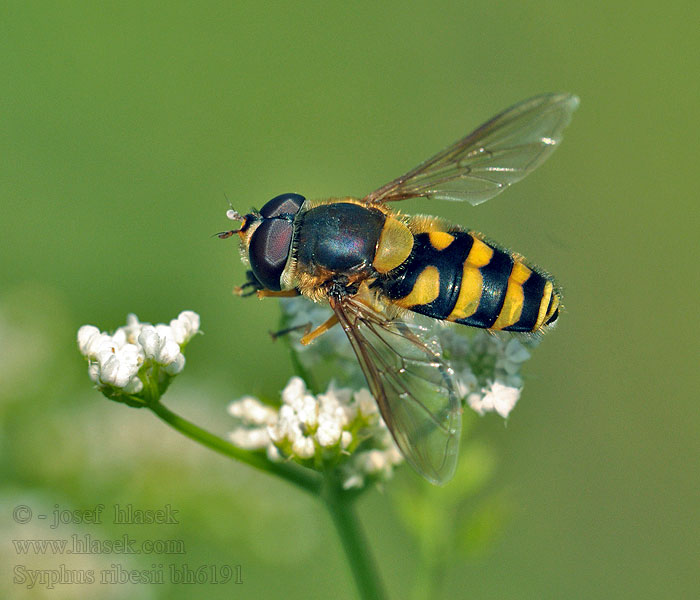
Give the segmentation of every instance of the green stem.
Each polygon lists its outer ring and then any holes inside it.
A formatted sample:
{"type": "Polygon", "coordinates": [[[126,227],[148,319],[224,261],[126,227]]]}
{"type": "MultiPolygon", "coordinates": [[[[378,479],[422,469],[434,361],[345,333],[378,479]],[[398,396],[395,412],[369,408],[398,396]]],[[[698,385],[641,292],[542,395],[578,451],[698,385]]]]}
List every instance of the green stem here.
{"type": "Polygon", "coordinates": [[[161,404],[157,402],[148,406],[156,415],[175,429],[187,437],[215,451],[245,463],[255,468],[278,476],[314,495],[319,496],[322,480],[320,475],[287,463],[279,463],[271,462],[264,456],[238,448],[221,438],[212,434],[177,415],[161,404]]]}
{"type": "Polygon", "coordinates": [[[372,559],[367,541],[355,512],[352,497],[340,487],[339,483],[327,477],[327,484],[324,488],[322,496],[329,511],[336,529],[339,535],[357,587],[361,598],[365,600],[383,600],[386,596],[376,566],[376,562],[372,559]]]}

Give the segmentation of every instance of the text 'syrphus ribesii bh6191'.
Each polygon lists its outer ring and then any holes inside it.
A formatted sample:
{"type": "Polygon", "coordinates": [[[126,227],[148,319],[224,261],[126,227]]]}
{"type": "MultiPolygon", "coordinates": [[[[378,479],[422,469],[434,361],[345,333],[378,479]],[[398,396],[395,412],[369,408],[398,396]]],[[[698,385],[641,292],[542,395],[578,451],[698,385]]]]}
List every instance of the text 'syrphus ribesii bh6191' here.
{"type": "Polygon", "coordinates": [[[411,311],[435,319],[496,331],[541,333],[557,320],[562,297],[552,277],[520,256],[496,245],[475,232],[433,216],[408,216],[393,209],[391,203],[410,198],[465,200],[474,206],[488,200],[535,169],[555,150],[578,102],[576,95],[548,94],[529,99],[506,110],[421,165],[360,199],[349,197],[309,201],[297,193],[282,194],[268,201],[261,210],[242,215],[231,209],[227,216],[242,223],[239,229],[219,234],[222,239],[238,233],[244,260],[250,264],[246,286],[261,297],[302,295],[312,300],[329,303],[334,313],[328,321],[301,339],[305,345],[339,322],[347,335],[383,417],[402,453],[418,472],[434,483],[445,483],[454,472],[458,451],[462,407],[454,391],[453,371],[442,356],[439,345],[409,318],[411,311]]]}

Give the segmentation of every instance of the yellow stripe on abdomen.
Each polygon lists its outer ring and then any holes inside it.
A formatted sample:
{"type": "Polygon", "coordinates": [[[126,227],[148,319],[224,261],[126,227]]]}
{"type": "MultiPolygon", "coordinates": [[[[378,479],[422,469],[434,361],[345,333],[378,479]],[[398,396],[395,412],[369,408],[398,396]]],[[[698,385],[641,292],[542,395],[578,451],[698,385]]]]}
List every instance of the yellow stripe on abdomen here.
{"type": "Polygon", "coordinates": [[[547,310],[551,298],[553,293],[553,285],[550,281],[546,281],[540,304],[539,309],[537,320],[534,327],[533,327],[532,331],[536,331],[540,329],[545,321],[547,314],[547,310]]]}
{"type": "Polygon", "coordinates": [[[424,305],[429,303],[438,298],[440,291],[440,276],[438,268],[434,266],[427,266],[418,276],[409,294],[405,297],[394,300],[396,304],[404,308],[410,308],[417,305],[424,305]]]}
{"type": "Polygon", "coordinates": [[[472,246],[464,263],[460,289],[457,301],[452,311],[448,316],[447,320],[454,321],[468,317],[475,313],[479,305],[483,283],[483,278],[479,268],[488,264],[493,256],[493,249],[474,236],[472,246]]]}
{"type": "Polygon", "coordinates": [[[553,297],[551,305],[549,309],[546,314],[544,322],[548,324],[550,319],[558,309],[560,305],[560,298],[558,294],[553,290],[553,297]]]}
{"type": "Polygon", "coordinates": [[[524,291],[522,286],[528,280],[532,273],[531,269],[519,262],[515,262],[510,277],[509,275],[508,285],[503,305],[499,314],[491,329],[499,330],[512,325],[518,322],[521,316],[525,299],[524,291]]]}
{"type": "Polygon", "coordinates": [[[440,231],[433,231],[428,233],[429,237],[430,244],[437,250],[441,251],[450,246],[455,239],[455,237],[449,233],[440,231]]]}

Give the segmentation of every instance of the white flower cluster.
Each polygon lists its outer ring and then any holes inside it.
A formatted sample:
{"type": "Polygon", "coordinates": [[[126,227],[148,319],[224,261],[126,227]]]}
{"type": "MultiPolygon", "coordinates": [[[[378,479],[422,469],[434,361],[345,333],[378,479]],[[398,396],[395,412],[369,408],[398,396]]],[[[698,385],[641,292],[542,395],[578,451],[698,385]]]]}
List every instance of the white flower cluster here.
{"type": "Polygon", "coordinates": [[[144,389],[144,381],[141,372],[144,364],[158,365],[167,376],[175,375],[184,369],[185,359],[182,351],[189,340],[199,331],[200,321],[199,315],[191,311],[183,311],[167,325],[159,324],[154,326],[149,323],[141,323],[133,313],[127,316],[127,325],[119,328],[111,335],[91,325],[84,325],[78,330],[77,337],[79,350],[89,361],[88,375],[101,388],[117,388],[125,394],[137,395],[144,389]]]}
{"type": "Polygon", "coordinates": [[[496,412],[506,419],[520,397],[523,384],[520,372],[522,366],[531,356],[526,347],[516,338],[502,338],[484,331],[478,331],[471,336],[462,335],[457,327],[443,328],[439,335],[443,350],[449,354],[451,364],[455,372],[458,392],[469,407],[481,415],[487,412],[496,412]]]}
{"type": "MultiPolygon", "coordinates": [[[[520,373],[522,365],[531,357],[526,347],[516,337],[500,337],[485,331],[456,324],[448,324],[414,315],[415,322],[426,329],[426,337],[438,340],[455,373],[455,384],[460,398],[473,410],[482,415],[487,412],[496,412],[506,419],[519,398],[523,384],[520,373]]],[[[350,345],[341,327],[335,327],[306,347],[295,341],[294,348],[304,367],[311,370],[320,363],[330,363],[336,375],[344,383],[354,386],[362,385],[364,378],[350,345]]],[[[310,322],[316,325],[326,320],[330,314],[330,309],[321,304],[315,304],[301,297],[282,300],[282,309],[285,316],[285,327],[298,327],[310,322]]],[[[538,341],[534,337],[530,342],[533,346],[538,341]]]]}
{"type": "Polygon", "coordinates": [[[265,450],[271,460],[293,459],[308,466],[332,466],[342,463],[345,487],[362,487],[366,479],[385,480],[391,477],[394,467],[403,460],[378,412],[377,406],[367,389],[352,392],[350,388],[337,388],[332,382],[325,393],[314,395],[310,393],[302,379],[296,376],[291,378],[281,395],[283,404],[276,409],[248,396],[229,404],[229,412],[240,423],[229,435],[235,445],[248,450],[265,450]]]}
{"type": "Polygon", "coordinates": [[[460,335],[460,330],[456,326],[443,329],[439,336],[443,349],[449,356],[453,367],[457,371],[471,371],[476,379],[481,383],[488,381],[498,380],[511,387],[522,387],[522,381],[520,374],[521,365],[530,358],[530,354],[526,347],[516,338],[503,338],[482,330],[468,330],[472,336],[460,335]]]}

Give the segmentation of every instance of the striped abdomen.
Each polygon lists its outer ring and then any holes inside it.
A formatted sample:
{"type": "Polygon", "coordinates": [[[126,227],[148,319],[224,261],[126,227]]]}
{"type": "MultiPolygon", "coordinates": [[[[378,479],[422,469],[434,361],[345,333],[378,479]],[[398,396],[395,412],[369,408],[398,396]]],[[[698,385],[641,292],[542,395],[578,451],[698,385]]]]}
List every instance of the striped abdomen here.
{"type": "Polygon", "coordinates": [[[438,319],[452,321],[480,328],[526,332],[537,331],[557,319],[560,299],[551,280],[524,264],[521,259],[488,244],[470,233],[458,231],[415,233],[413,253],[401,267],[389,273],[387,278],[377,282],[387,296],[398,306],[438,319]]]}

